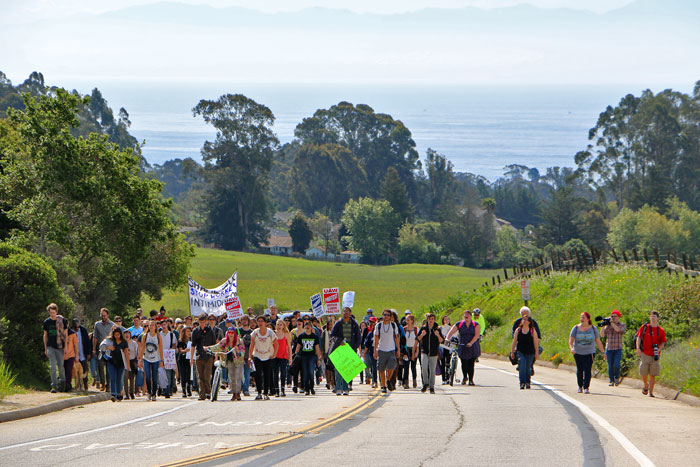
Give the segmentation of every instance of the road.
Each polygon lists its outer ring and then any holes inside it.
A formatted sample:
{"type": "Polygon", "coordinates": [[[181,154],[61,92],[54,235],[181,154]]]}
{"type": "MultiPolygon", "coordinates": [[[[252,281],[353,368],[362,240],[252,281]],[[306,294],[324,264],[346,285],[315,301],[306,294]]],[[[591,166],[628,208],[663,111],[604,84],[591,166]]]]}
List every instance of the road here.
{"type": "Polygon", "coordinates": [[[292,466],[337,465],[444,465],[631,466],[642,465],[673,466],[699,465],[700,409],[674,401],[644,397],[640,391],[622,386],[611,389],[602,381],[593,381],[591,395],[576,394],[575,376],[569,372],[538,367],[533,389],[520,391],[513,367],[503,361],[482,359],[476,370],[476,386],[437,386],[437,394],[421,393],[418,389],[400,390],[384,396],[356,383],[350,397],[338,397],[323,388],[309,398],[291,393],[285,399],[203,402],[177,398],[146,401],[103,402],[34,418],[0,424],[0,465],[149,465],[162,465],[197,458],[205,465],[288,465],[292,466]],[[252,444],[265,449],[248,449],[252,444]]]}

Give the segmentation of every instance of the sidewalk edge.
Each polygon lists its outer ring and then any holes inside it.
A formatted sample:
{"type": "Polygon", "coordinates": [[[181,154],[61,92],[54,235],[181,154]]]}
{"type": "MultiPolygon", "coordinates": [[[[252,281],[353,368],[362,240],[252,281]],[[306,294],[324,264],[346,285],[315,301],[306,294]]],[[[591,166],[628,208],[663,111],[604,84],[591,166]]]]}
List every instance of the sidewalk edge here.
{"type": "Polygon", "coordinates": [[[42,415],[72,407],[110,400],[110,394],[106,393],[99,394],[95,394],[70,398],[34,407],[0,413],[0,423],[18,420],[42,415]]]}

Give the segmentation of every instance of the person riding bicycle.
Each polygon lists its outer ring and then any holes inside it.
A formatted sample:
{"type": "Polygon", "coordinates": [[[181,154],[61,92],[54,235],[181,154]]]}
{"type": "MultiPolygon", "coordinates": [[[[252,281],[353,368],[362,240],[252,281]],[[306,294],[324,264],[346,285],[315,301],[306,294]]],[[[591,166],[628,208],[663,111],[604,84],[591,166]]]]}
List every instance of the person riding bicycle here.
{"type": "Polygon", "coordinates": [[[472,310],[465,310],[463,320],[454,325],[447,335],[448,339],[457,332],[459,336],[459,346],[457,350],[461,363],[463,375],[462,386],[468,383],[471,387],[475,385],[473,380],[474,372],[474,364],[481,352],[479,341],[481,333],[481,328],[479,324],[472,319],[472,310]]]}
{"type": "Polygon", "coordinates": [[[231,401],[241,400],[241,389],[245,351],[245,347],[242,341],[239,337],[235,327],[231,327],[227,329],[224,339],[212,346],[204,346],[204,350],[215,353],[219,359],[221,355],[230,352],[225,357],[225,362],[231,382],[231,385],[233,393],[231,401]]]}

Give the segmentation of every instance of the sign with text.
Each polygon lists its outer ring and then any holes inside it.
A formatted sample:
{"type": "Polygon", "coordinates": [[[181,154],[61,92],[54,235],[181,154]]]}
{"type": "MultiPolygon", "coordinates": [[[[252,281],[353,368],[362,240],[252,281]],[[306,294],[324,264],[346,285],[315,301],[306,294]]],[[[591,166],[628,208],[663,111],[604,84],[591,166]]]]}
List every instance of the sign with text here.
{"type": "Polygon", "coordinates": [[[344,343],[336,348],[329,356],[331,361],[337,370],[346,382],[350,382],[367,367],[350,345],[344,343]]]}
{"type": "Polygon", "coordinates": [[[239,297],[234,296],[227,299],[225,304],[226,308],[227,316],[228,319],[238,319],[243,316],[243,312],[239,297]]]}
{"type": "Polygon", "coordinates": [[[529,301],[531,296],[530,291],[530,281],[528,280],[521,280],[521,292],[522,300],[525,301],[529,301]]]}
{"type": "Polygon", "coordinates": [[[198,317],[207,314],[213,314],[217,316],[223,315],[226,311],[226,300],[231,297],[236,295],[237,291],[237,271],[225,283],[213,289],[208,289],[202,286],[189,276],[188,281],[189,305],[191,315],[198,317]]]}
{"type": "Polygon", "coordinates": [[[318,293],[311,296],[310,298],[312,311],[315,317],[320,318],[324,313],[322,302],[322,294],[318,293]]]}
{"type": "Polygon", "coordinates": [[[176,349],[163,349],[163,355],[164,365],[165,369],[172,370],[176,369],[177,365],[176,360],[176,349]]]}
{"type": "Polygon", "coordinates": [[[275,306],[275,302],[274,298],[268,298],[267,300],[267,304],[268,308],[275,306]]]}
{"type": "Polygon", "coordinates": [[[331,315],[334,314],[340,314],[340,300],[339,287],[333,288],[323,288],[323,302],[325,306],[325,314],[331,315]]]}
{"type": "Polygon", "coordinates": [[[347,291],[343,293],[342,302],[342,308],[352,308],[354,305],[355,292],[353,291],[347,291]]]}

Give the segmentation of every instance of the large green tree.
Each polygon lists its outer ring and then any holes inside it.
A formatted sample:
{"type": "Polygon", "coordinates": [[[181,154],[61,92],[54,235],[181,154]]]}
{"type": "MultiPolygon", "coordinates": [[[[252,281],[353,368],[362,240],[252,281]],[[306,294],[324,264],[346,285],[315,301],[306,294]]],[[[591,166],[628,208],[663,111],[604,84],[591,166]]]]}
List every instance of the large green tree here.
{"type": "Polygon", "coordinates": [[[262,225],[269,213],[267,190],[268,177],[274,154],[279,142],[272,128],[275,117],[269,108],[241,94],[224,94],[217,101],[201,100],[193,109],[193,114],[202,118],[217,130],[215,142],[206,141],[201,151],[205,166],[205,175],[209,184],[205,237],[226,249],[246,250],[264,240],[266,232],[262,225]]]}
{"type": "Polygon", "coordinates": [[[348,232],[347,239],[351,248],[358,251],[362,254],[364,262],[372,263],[385,262],[394,245],[400,223],[400,220],[387,200],[375,200],[371,198],[360,198],[358,201],[350,200],[345,207],[342,217],[342,221],[348,232]]]}
{"type": "Polygon", "coordinates": [[[119,309],[138,304],[143,291],[158,299],[163,288],[181,286],[186,279],[192,249],[176,231],[169,217],[170,203],[161,197],[162,183],[140,176],[140,157],[130,149],[122,150],[103,136],[92,134],[86,138],[73,136],[72,129],[79,125],[78,113],[80,108],[89,105],[89,100],[57,88],[55,96],[25,97],[25,111],[12,110],[9,123],[0,135],[0,195],[6,206],[5,214],[20,226],[11,231],[11,242],[49,258],[58,273],[59,282],[77,304],[79,311],[94,315],[101,305],[119,309]]]}
{"type": "Polygon", "coordinates": [[[310,243],[313,238],[313,233],[310,228],[308,221],[300,212],[297,212],[290,222],[289,229],[289,233],[291,237],[293,246],[293,251],[302,254],[309,248],[310,243]]]}
{"type": "Polygon", "coordinates": [[[395,168],[390,167],[381,183],[380,192],[381,198],[387,200],[390,204],[394,212],[398,214],[402,222],[410,221],[413,215],[413,211],[410,200],[405,185],[401,180],[395,168]]]}

